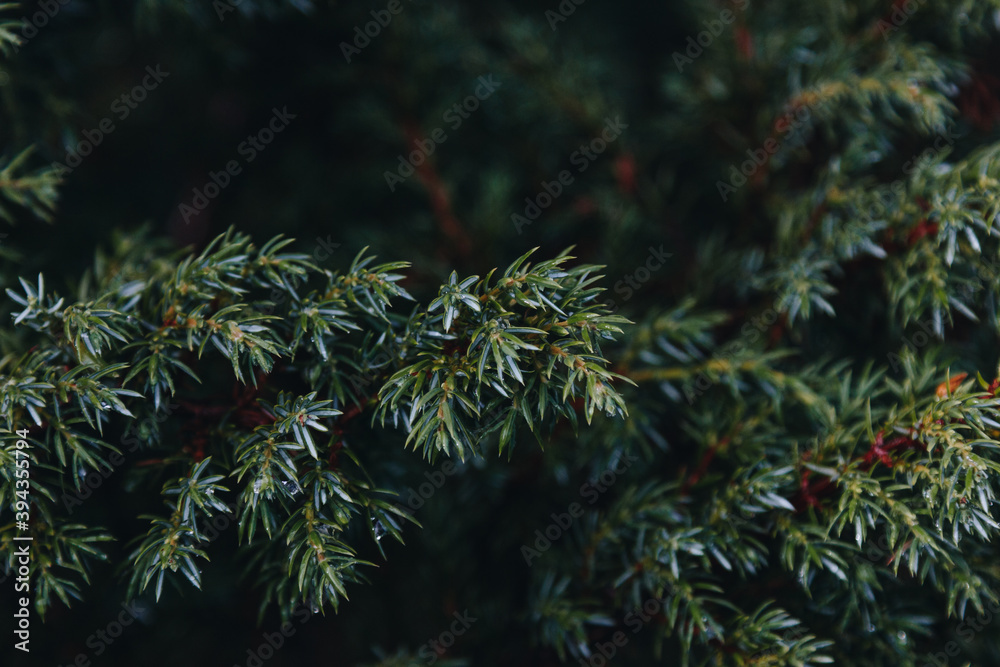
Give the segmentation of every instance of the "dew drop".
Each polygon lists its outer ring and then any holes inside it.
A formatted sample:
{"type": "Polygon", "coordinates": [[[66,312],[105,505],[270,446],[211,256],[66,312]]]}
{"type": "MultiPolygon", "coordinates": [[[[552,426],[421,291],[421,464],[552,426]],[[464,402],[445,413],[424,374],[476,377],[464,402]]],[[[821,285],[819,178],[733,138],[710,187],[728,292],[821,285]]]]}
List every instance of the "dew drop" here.
{"type": "Polygon", "coordinates": [[[897,634],[897,639],[898,639],[900,643],[905,644],[907,643],[907,636],[905,632],[900,630],[897,634]]]}
{"type": "Polygon", "coordinates": [[[381,540],[387,531],[385,527],[380,520],[372,518],[373,528],[376,541],[381,541],[381,540]]]}

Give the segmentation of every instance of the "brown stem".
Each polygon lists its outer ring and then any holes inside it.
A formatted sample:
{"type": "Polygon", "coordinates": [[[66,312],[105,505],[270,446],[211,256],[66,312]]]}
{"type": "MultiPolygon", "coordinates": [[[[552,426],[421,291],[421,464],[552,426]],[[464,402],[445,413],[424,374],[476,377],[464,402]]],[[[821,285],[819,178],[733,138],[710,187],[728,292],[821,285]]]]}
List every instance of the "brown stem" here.
{"type": "Polygon", "coordinates": [[[730,436],[725,436],[711,444],[704,454],[697,468],[685,480],[682,485],[681,490],[681,495],[687,495],[690,488],[700,480],[704,475],[719,449],[728,445],[731,439],[730,436]]]}
{"type": "MultiPolygon", "coordinates": [[[[433,210],[440,229],[443,234],[451,243],[456,253],[461,256],[468,256],[472,248],[472,241],[470,237],[454,214],[447,190],[429,156],[426,156],[425,160],[415,168],[418,177],[428,192],[433,210]]],[[[402,123],[409,145],[416,146],[418,151],[424,137],[422,132],[414,121],[408,119],[402,123]]]]}

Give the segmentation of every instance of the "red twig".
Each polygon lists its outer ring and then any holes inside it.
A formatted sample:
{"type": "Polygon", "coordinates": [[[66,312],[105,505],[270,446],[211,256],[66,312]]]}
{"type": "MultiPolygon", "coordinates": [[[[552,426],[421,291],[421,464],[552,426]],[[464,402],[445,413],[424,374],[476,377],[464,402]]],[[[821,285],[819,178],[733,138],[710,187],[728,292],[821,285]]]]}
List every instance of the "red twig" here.
{"type": "Polygon", "coordinates": [[[863,460],[863,469],[870,470],[877,461],[888,467],[893,467],[897,461],[892,454],[893,450],[917,448],[926,449],[923,442],[899,434],[885,443],[883,431],[879,431],[875,436],[875,440],[871,445],[863,460]]]}
{"type": "Polygon", "coordinates": [[[340,415],[337,420],[339,425],[345,423],[360,414],[367,403],[369,399],[365,399],[361,404],[353,404],[340,415]]]}
{"type": "MultiPolygon", "coordinates": [[[[886,441],[883,429],[878,432],[865,455],[852,461],[860,460],[862,469],[866,471],[871,470],[878,462],[892,469],[899,461],[898,452],[914,449],[926,452],[926,444],[918,438],[919,432],[912,429],[909,435],[895,435],[886,441]]],[[[815,482],[810,482],[812,471],[807,469],[802,472],[799,492],[792,501],[797,512],[804,510],[806,506],[819,507],[821,498],[831,495],[834,488],[832,482],[828,477],[815,482]]],[[[952,394],[967,377],[967,373],[958,373],[939,385],[935,393],[940,399],[952,394]]],[[[993,398],[1000,387],[1000,379],[995,379],[989,386],[989,393],[982,398],[993,398]]],[[[807,451],[802,458],[803,462],[809,460],[811,453],[807,451]]],[[[938,425],[942,424],[942,420],[935,420],[938,425]]]]}
{"type": "MultiPolygon", "coordinates": [[[[899,461],[895,454],[898,450],[917,449],[927,449],[922,441],[903,435],[897,435],[886,441],[884,432],[879,430],[865,455],[860,458],[862,469],[867,471],[879,463],[891,468],[899,461]]],[[[806,469],[801,472],[800,489],[796,496],[791,501],[797,512],[801,512],[807,507],[819,508],[822,500],[833,494],[835,488],[831,479],[827,477],[811,482],[812,470],[806,469]]],[[[807,452],[802,457],[802,461],[808,461],[811,457],[811,452],[807,452]]]]}
{"type": "Polygon", "coordinates": [[[957,103],[960,111],[980,132],[990,132],[1000,118],[1000,79],[986,70],[988,66],[975,66],[970,81],[961,87],[957,103]]]}
{"type": "Polygon", "coordinates": [[[812,235],[822,218],[823,214],[827,212],[828,208],[825,198],[812,212],[803,231],[802,238],[803,242],[807,242],[812,239],[812,235]]]}
{"type": "Polygon", "coordinates": [[[682,495],[687,495],[690,488],[700,480],[704,475],[719,449],[729,444],[730,440],[730,436],[726,436],[711,444],[704,454],[698,466],[692,474],[687,477],[683,483],[680,491],[682,495]]]}
{"type": "Polygon", "coordinates": [[[154,465],[158,465],[164,463],[164,459],[149,459],[145,460],[136,462],[136,467],[141,467],[154,465]]]}
{"type": "MultiPolygon", "coordinates": [[[[425,156],[424,160],[419,166],[415,166],[416,173],[421,182],[427,190],[430,197],[431,205],[441,231],[453,246],[457,254],[465,257],[470,253],[472,246],[472,240],[454,214],[447,190],[429,156],[425,156]]],[[[424,142],[425,138],[416,123],[411,120],[403,121],[403,128],[409,144],[420,150],[419,146],[424,142]]]]}

